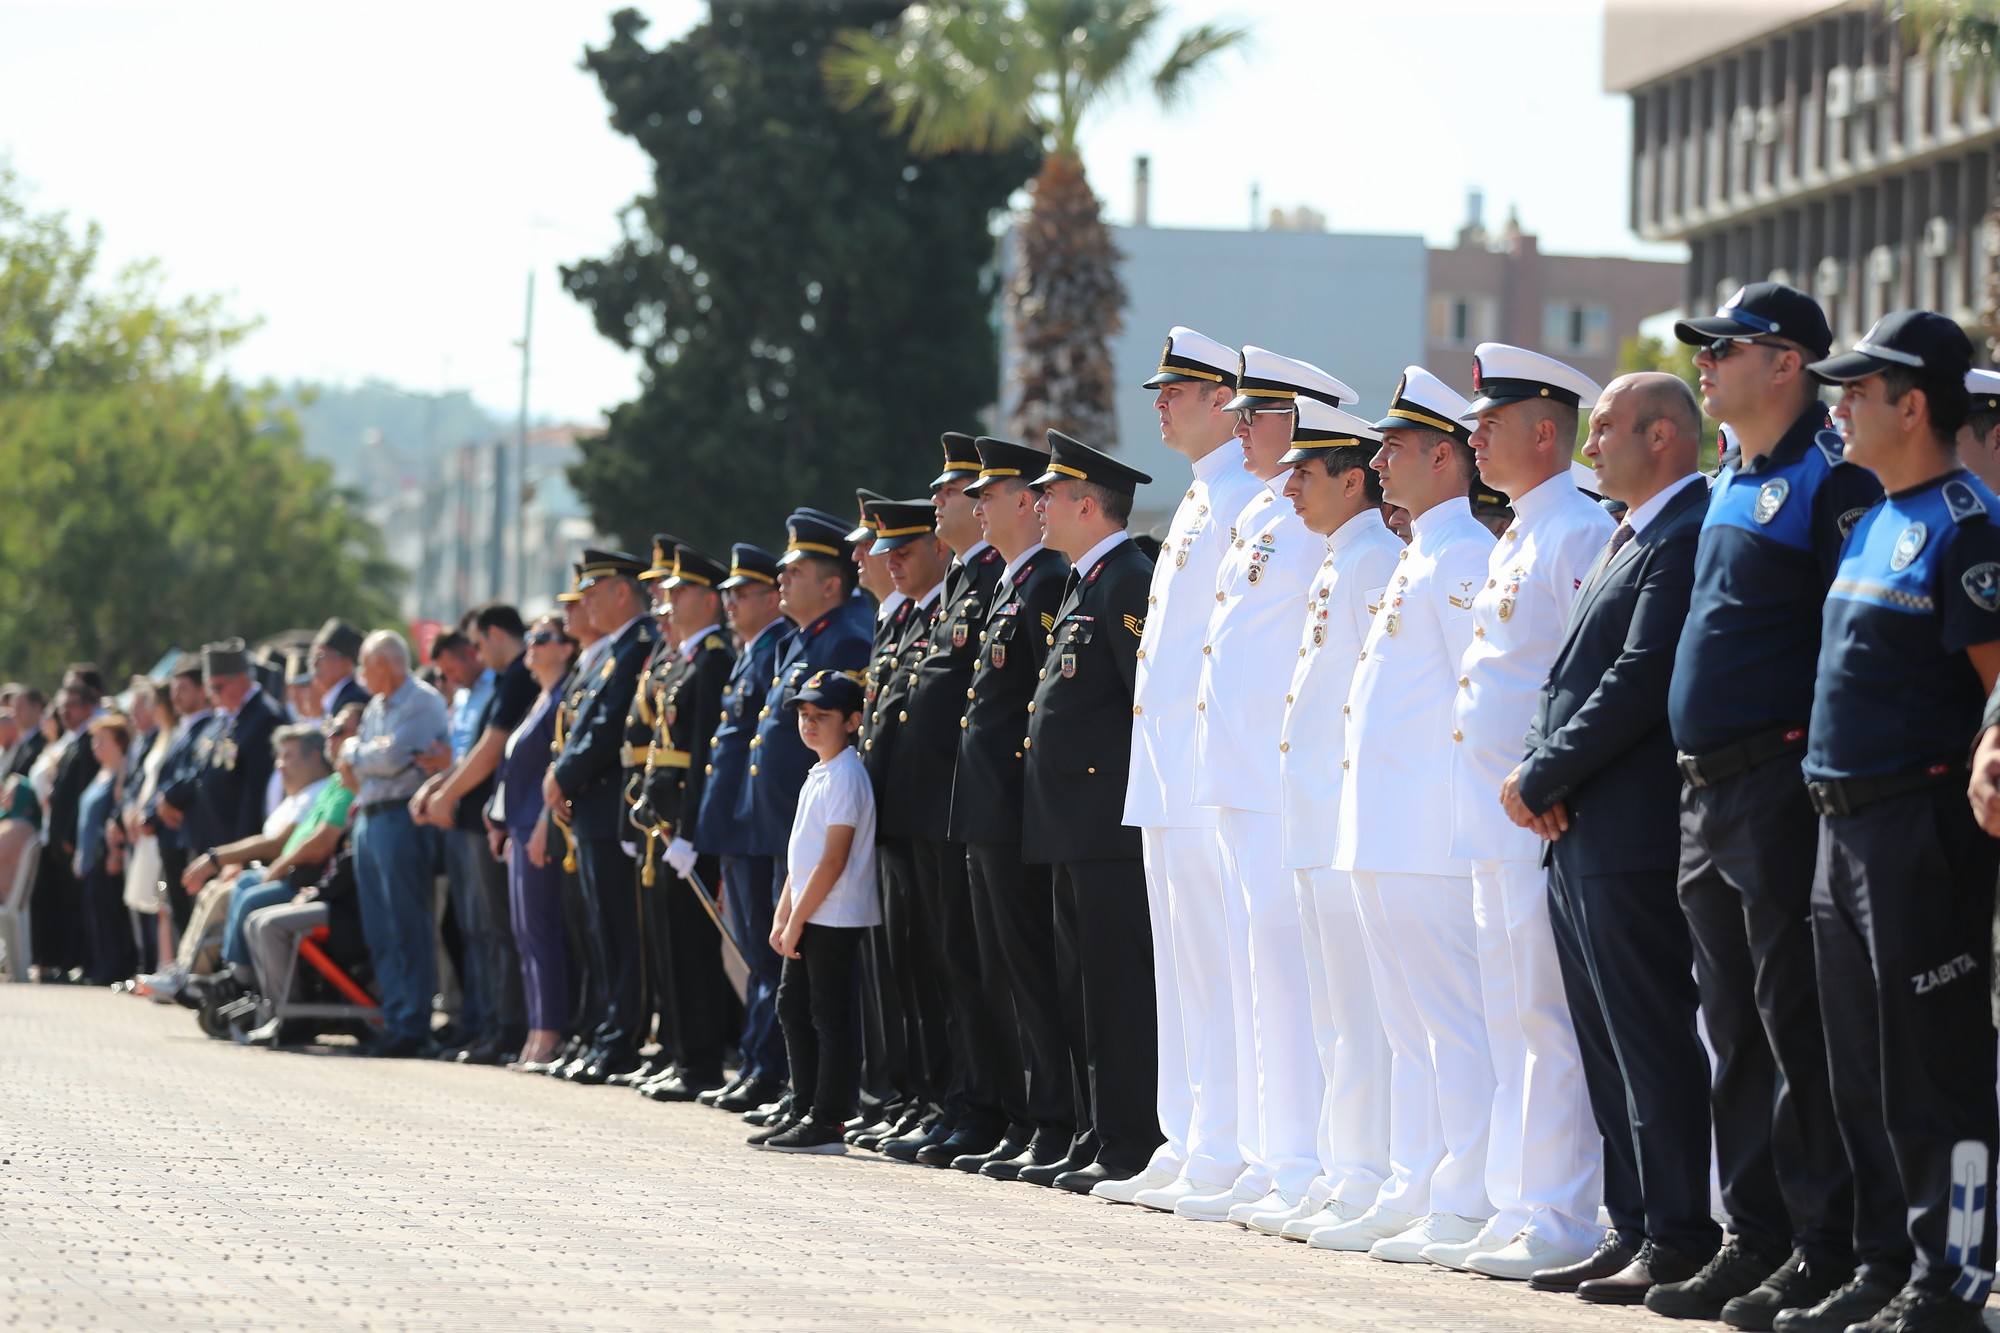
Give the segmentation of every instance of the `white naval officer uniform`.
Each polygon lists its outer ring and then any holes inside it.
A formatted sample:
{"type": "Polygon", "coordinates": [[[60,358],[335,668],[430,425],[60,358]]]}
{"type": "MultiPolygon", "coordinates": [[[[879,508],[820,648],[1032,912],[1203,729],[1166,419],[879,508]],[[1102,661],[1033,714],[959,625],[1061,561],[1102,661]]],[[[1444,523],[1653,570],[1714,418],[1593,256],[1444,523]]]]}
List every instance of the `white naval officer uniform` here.
{"type": "Polygon", "coordinates": [[[1601,1142],[1592,1113],[1549,918],[1542,839],[1511,821],[1497,799],[1501,784],[1517,764],[1582,581],[1616,526],[1604,509],[1578,490],[1567,469],[1512,500],[1515,517],[1491,551],[1486,577],[1473,602],[1473,640],[1461,660],[1453,715],[1453,855],[1471,861],[1481,993],[1496,1082],[1485,1186],[1496,1211],[1487,1229],[1500,1244],[1525,1231],[1578,1258],[1593,1251],[1603,1234],[1595,1221],[1602,1190],[1601,1142]]]}
{"type": "Polygon", "coordinates": [[[1389,1171],[1390,1061],[1349,873],[1332,868],[1336,850],[1349,689],[1370,624],[1383,604],[1403,547],[1372,504],[1324,539],[1325,556],[1308,585],[1304,618],[1285,702],[1279,749],[1283,863],[1293,874],[1316,1046],[1324,1084],[1318,1131],[1319,1173],[1306,1192],[1312,1211],[1337,1201],[1351,1217],[1372,1206],[1389,1171]]]}
{"type": "Polygon", "coordinates": [[[1480,1002],[1469,863],[1450,854],[1453,682],[1473,632],[1473,597],[1484,581],[1494,536],[1472,516],[1468,500],[1458,496],[1416,516],[1381,610],[1372,620],[1351,687],[1334,869],[1351,872],[1383,1025],[1392,1053],[1390,1174],[1378,1196],[1377,1208],[1421,1216],[1437,1213],[1482,1220],[1491,1214],[1483,1180],[1494,1079],[1480,1002]]]}
{"type": "Polygon", "coordinates": [[[1223,939],[1222,870],[1214,809],[1193,803],[1195,705],[1203,639],[1230,518],[1262,487],[1243,467],[1236,442],[1230,439],[1193,464],[1193,477],[1179,504],[1153,574],[1138,654],[1131,763],[1124,823],[1140,827],[1153,934],[1159,1032],[1159,1115],[1165,1139],[1148,1166],[1205,1189],[1228,1189],[1242,1171],[1236,1104],[1236,1055],[1230,1018],[1227,951],[1223,939]]]}
{"type": "Polygon", "coordinates": [[[1324,554],[1324,544],[1267,481],[1234,521],[1232,541],[1221,562],[1201,656],[1195,727],[1194,797],[1198,803],[1216,808],[1225,888],[1224,904],[1231,1012],[1235,1031],[1238,1131],[1246,1167],[1230,1191],[1239,1202],[1256,1202],[1275,1192],[1291,1207],[1302,1201],[1318,1173],[1317,1128],[1323,1092],[1292,878],[1283,867],[1279,762],[1285,693],[1298,640],[1301,608],[1324,554]]]}

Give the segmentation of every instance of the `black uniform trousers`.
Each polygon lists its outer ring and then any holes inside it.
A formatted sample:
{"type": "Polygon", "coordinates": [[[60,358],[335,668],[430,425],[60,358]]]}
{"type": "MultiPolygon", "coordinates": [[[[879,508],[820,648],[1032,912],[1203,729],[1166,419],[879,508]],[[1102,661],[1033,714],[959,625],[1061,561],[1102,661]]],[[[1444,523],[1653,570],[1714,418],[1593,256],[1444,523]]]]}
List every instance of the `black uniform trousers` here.
{"type": "Polygon", "coordinates": [[[1821,817],[1810,921],[1819,959],[1819,986],[1839,1127],[1854,1157],[1864,1233],[1857,1246],[1862,1264],[1894,1281],[1914,1259],[1911,1281],[1981,1303],[1991,1283],[1995,1238],[1992,1159],[1996,1150],[1995,1035],[1987,996],[1992,895],[2000,847],[1975,826],[1960,776],[1938,786],[1871,804],[1851,815],[1821,817]]]}
{"type": "MultiPolygon", "coordinates": [[[[661,1012],[661,1042],[693,1080],[712,1083],[721,1080],[725,1051],[737,1019],[732,1002],[733,992],[722,963],[722,941],[717,927],[702,906],[696,889],[663,863],[656,870],[656,884],[647,905],[664,917],[664,944],[667,952],[665,1002],[661,1012]]],[[[714,856],[698,856],[694,872],[710,894],[722,883],[719,861],[714,856]]]]}
{"type": "Polygon", "coordinates": [[[677,1066],[683,1063],[673,1005],[673,955],[668,906],[675,879],[674,872],[659,859],[657,845],[650,849],[640,841],[641,870],[637,888],[641,952],[641,984],[639,1043],[643,1045],[649,1028],[658,1042],[662,1059],[677,1066]],[[651,852],[655,883],[650,888],[644,884],[644,858],[651,852]]]}
{"type": "Polygon", "coordinates": [[[181,879],[191,858],[184,846],[160,847],[162,866],[162,881],[166,887],[166,907],[170,914],[176,939],[184,932],[191,918],[193,899],[182,886],[181,879]]]}
{"type": "Polygon", "coordinates": [[[1019,1110],[1009,1109],[1014,1128],[1046,1143],[1065,1145],[1074,1137],[1076,1105],[1055,961],[1053,888],[1049,866],[1023,864],[1020,843],[968,844],[967,861],[976,912],[981,915],[982,947],[990,936],[997,947],[989,976],[998,973],[1004,998],[992,1001],[994,1012],[1012,1021],[1009,1036],[1022,1070],[1019,1110]]]}
{"type": "Polygon", "coordinates": [[[858,976],[856,962],[868,928],[815,925],[809,921],[801,928],[797,958],[784,960],[777,1001],[792,1071],[793,1104],[823,1126],[843,1124],[854,1114],[859,1078],[858,976]]]}
{"type": "Polygon", "coordinates": [[[1055,959],[1077,1099],[1076,1133],[1068,1160],[1077,1167],[1094,1161],[1126,1177],[1143,1171],[1162,1137],[1155,1108],[1158,1070],[1156,997],[1154,991],[1150,922],[1142,860],[1133,858],[1057,863],[1053,868],[1055,959]]]}
{"type": "Polygon", "coordinates": [[[900,1018],[912,1100],[943,1115],[955,1108],[957,1090],[953,1084],[946,1001],[938,982],[936,922],[918,885],[914,846],[906,839],[878,839],[877,854],[882,890],[883,930],[900,1018]]]}
{"type": "Polygon", "coordinates": [[[1604,1202],[1614,1227],[1635,1242],[1642,1237],[1668,1245],[1696,1260],[1705,1260],[1717,1247],[1720,1231],[1710,1215],[1708,1060],[1696,1030],[1697,997],[1688,927],[1676,897],[1674,868],[1628,873],[1579,874],[1575,853],[1558,840],[1550,850],[1549,891],[1551,925],[1596,1124],[1603,1139],[1604,1202]]]}
{"type": "MultiPolygon", "coordinates": [[[[1003,1092],[1010,1082],[1006,1071],[1014,1057],[1000,1032],[1009,1015],[993,1006],[985,984],[984,962],[992,947],[981,945],[964,845],[940,840],[917,840],[912,847],[918,886],[934,926],[930,957],[939,988],[944,996],[955,1099],[949,1117],[956,1128],[970,1136],[1002,1136],[1012,1124],[1003,1092]]],[[[1018,1087],[1018,1072],[1011,1082],[1018,1087]]]]}
{"type": "Polygon", "coordinates": [[[92,985],[109,986],[133,974],[136,952],[130,911],[123,902],[123,875],[100,867],[78,881],[86,941],[86,977],[92,985]]]}
{"type": "Polygon", "coordinates": [[[1678,895],[1692,934],[1703,1018],[1716,1059],[1711,1095],[1718,1167],[1724,1203],[1735,1232],[1754,1246],[1782,1257],[1798,1247],[1827,1272],[1853,1264],[1856,1217],[1852,1173],[1835,1121],[1820,1014],[1809,908],[1817,829],[1797,763],[1788,757],[1766,763],[1712,787],[1683,787],[1678,895]]]}
{"type": "Polygon", "coordinates": [[[591,1049],[619,1064],[635,1052],[643,1029],[640,932],[635,862],[614,838],[578,837],[578,857],[596,993],[597,1024],[587,1035],[591,1049]]]}
{"type": "Polygon", "coordinates": [[[742,944],[747,972],[743,1024],[738,1040],[742,1074],[748,1078],[784,1080],[787,1076],[786,1049],[776,1010],[776,997],[783,961],[769,945],[776,898],[773,882],[773,858],[766,856],[720,856],[721,890],[727,897],[731,922],[742,944]]]}
{"type": "MultiPolygon", "coordinates": [[[[564,873],[562,899],[567,973],[573,990],[569,1034],[586,1039],[595,1031],[602,1018],[601,983],[602,960],[594,947],[579,854],[577,871],[564,873]]],[[[548,838],[550,855],[559,862],[566,856],[564,840],[552,827],[548,838]]]]}

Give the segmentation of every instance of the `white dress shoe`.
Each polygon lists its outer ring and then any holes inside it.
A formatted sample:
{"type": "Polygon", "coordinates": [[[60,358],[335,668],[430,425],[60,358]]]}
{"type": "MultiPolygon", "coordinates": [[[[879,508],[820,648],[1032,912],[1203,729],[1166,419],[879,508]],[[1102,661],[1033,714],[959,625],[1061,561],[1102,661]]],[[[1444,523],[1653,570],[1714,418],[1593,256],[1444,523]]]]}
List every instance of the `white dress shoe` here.
{"type": "Polygon", "coordinates": [[[1294,1212],[1301,1200],[1298,1196],[1289,1196],[1279,1191],[1274,1190],[1252,1201],[1238,1203],[1229,1210],[1228,1221],[1249,1229],[1254,1217],[1275,1212],[1294,1212]]]}
{"type": "Polygon", "coordinates": [[[1415,1263],[1424,1262],[1423,1249],[1434,1244],[1451,1244],[1470,1240],[1481,1233],[1484,1219],[1471,1219],[1444,1213],[1432,1213],[1401,1233],[1378,1241],[1367,1250],[1370,1257],[1388,1262],[1415,1263]]]}
{"type": "Polygon", "coordinates": [[[1122,1180],[1099,1181],[1091,1190],[1092,1196],[1115,1203],[1128,1204],[1134,1203],[1139,1193],[1163,1188],[1180,1179],[1175,1173],[1161,1168],[1153,1168],[1137,1176],[1122,1180]]]}
{"type": "Polygon", "coordinates": [[[1279,1233],[1283,1238],[1304,1242],[1308,1240],[1313,1231],[1343,1224],[1359,1218],[1366,1210],[1360,1207],[1329,1199],[1319,1210],[1302,1215],[1284,1224],[1279,1233]]]}
{"type": "Polygon", "coordinates": [[[1468,1256],[1463,1265],[1465,1270],[1497,1279],[1527,1281],[1535,1272],[1581,1262],[1584,1257],[1563,1250],[1543,1238],[1530,1233],[1523,1233],[1507,1245],[1493,1251],[1476,1253],[1468,1256]]]}
{"type": "Polygon", "coordinates": [[[1172,1212],[1180,1200],[1191,1195],[1206,1195],[1214,1193],[1218,1187],[1209,1184],[1193,1181],[1185,1177],[1177,1178],[1157,1188],[1142,1190],[1135,1193],[1132,1202],[1140,1206],[1161,1211],[1172,1212]]]}
{"type": "Polygon", "coordinates": [[[1303,1216],[1320,1211],[1302,1199],[1288,1207],[1281,1207],[1253,1214],[1246,1224],[1249,1230],[1273,1236],[1281,1235],[1285,1226],[1303,1216]]]}
{"type": "Polygon", "coordinates": [[[1229,1220],[1231,1209],[1243,1203],[1243,1199],[1226,1187],[1216,1191],[1191,1194],[1180,1199],[1173,1207],[1174,1215],[1187,1220],[1221,1222],[1229,1220]]]}
{"type": "Polygon", "coordinates": [[[1513,1236],[1496,1233],[1489,1225],[1481,1228],[1478,1234],[1468,1241],[1453,1243],[1435,1243],[1424,1247],[1420,1255],[1425,1261],[1456,1271],[1465,1271],[1465,1261],[1472,1255],[1496,1251],[1511,1243],[1513,1236]]]}
{"type": "Polygon", "coordinates": [[[1353,1220],[1315,1230],[1308,1235],[1309,1247],[1330,1250],[1364,1252],[1383,1239],[1401,1234],[1424,1220],[1418,1216],[1377,1206],[1353,1220]]]}

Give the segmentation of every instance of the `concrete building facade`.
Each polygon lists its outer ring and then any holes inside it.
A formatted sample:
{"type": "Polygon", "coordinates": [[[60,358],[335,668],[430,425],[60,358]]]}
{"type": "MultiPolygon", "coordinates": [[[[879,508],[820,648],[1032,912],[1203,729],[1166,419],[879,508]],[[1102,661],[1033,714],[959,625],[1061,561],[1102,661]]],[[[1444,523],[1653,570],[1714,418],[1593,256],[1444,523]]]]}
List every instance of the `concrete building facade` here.
{"type": "Polygon", "coordinates": [[[1982,336],[1981,314],[1995,244],[1985,225],[2000,140],[2000,81],[1985,67],[1954,68],[1913,44],[1889,5],[1876,0],[1738,0],[1722,5],[1665,5],[1653,0],[1609,0],[1605,23],[1604,85],[1631,96],[1630,206],[1633,229],[1647,240],[1685,242],[1690,248],[1682,301],[1691,309],[1713,307],[1744,282],[1784,280],[1813,294],[1826,308],[1838,342],[1850,342],[1885,311],[1915,306],[1940,310],[1982,336]]]}

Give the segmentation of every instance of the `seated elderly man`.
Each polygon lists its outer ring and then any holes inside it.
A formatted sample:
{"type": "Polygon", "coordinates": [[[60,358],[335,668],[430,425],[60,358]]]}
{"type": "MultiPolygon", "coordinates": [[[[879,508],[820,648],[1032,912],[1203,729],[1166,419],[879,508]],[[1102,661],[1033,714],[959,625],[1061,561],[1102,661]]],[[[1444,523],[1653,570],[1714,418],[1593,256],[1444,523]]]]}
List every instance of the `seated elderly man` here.
{"type": "Polygon", "coordinates": [[[354,732],[360,710],[343,710],[328,737],[305,723],[281,728],[274,735],[276,769],[286,794],[259,837],[220,847],[191,861],[182,882],[190,892],[201,890],[196,913],[203,911],[203,902],[228,892],[226,923],[222,934],[221,961],[214,976],[189,981],[186,994],[196,1005],[228,1003],[250,988],[253,978],[242,926],[251,911],[285,902],[294,894],[294,880],[307,883],[331,855],[346,827],[352,793],[331,779],[330,754],[354,732]]]}
{"type": "Polygon", "coordinates": [[[243,922],[243,938],[252,961],[253,988],[262,998],[256,1014],[261,1025],[248,1032],[244,1039],[253,1043],[284,1043],[284,1004],[290,999],[297,973],[296,957],[300,941],[322,926],[332,926],[336,940],[341,937],[343,923],[350,934],[359,935],[352,848],[344,841],[346,809],[361,784],[352,769],[343,767],[327,788],[345,793],[339,825],[325,826],[337,843],[322,872],[299,888],[286,903],[253,909],[243,922]],[[335,918],[336,909],[347,914],[338,922],[335,918]]]}

